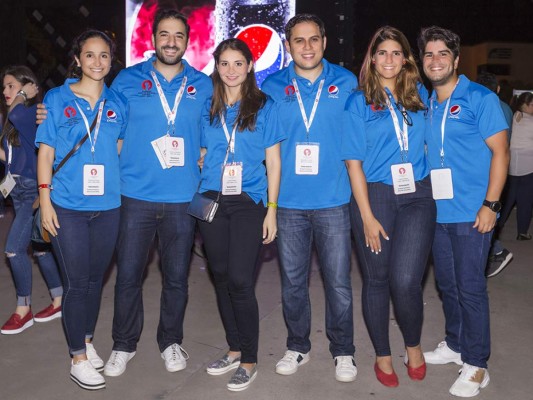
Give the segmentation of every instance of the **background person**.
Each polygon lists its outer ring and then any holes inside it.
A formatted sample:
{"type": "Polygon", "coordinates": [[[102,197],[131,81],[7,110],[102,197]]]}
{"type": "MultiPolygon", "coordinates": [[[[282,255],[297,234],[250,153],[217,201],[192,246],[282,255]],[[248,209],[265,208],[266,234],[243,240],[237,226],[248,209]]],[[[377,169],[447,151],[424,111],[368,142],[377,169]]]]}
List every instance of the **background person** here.
{"type": "Polygon", "coordinates": [[[13,66],[5,68],[0,77],[3,87],[4,100],[8,110],[0,140],[0,157],[6,165],[6,179],[12,180],[15,184],[9,194],[12,200],[15,216],[8,234],[5,250],[13,275],[17,296],[17,306],[15,311],[1,329],[1,334],[17,334],[32,326],[34,321],[45,322],[61,317],[61,299],[63,290],[60,276],[56,262],[48,245],[32,244],[36,258],[52,298],[52,304],[33,316],[31,309],[32,275],[32,264],[27,252],[30,244],[34,209],[33,204],[38,196],[37,181],[37,156],[34,143],[37,128],[35,123],[36,105],[41,99],[36,75],[27,66],[13,66]]]}
{"type": "Polygon", "coordinates": [[[274,240],[277,230],[276,215],[280,176],[280,141],[285,138],[278,124],[275,106],[257,87],[253,65],[253,57],[246,43],[237,39],[229,39],[220,43],[214,51],[215,69],[212,75],[214,86],[213,96],[202,116],[202,128],[201,145],[208,150],[203,165],[200,191],[215,199],[221,190],[220,205],[211,224],[200,220],[199,228],[203,238],[209,266],[214,278],[218,307],[226,333],[229,350],[225,356],[209,365],[207,369],[208,374],[219,375],[237,367],[236,372],[227,384],[228,390],[237,391],[246,389],[257,376],[257,357],[259,330],[258,304],[255,295],[255,282],[261,245],[270,243],[274,240]],[[237,190],[230,189],[233,184],[237,184],[237,190]],[[226,179],[221,180],[222,168],[226,179]],[[235,181],[229,177],[238,177],[235,181]]]}
{"type": "Polygon", "coordinates": [[[49,116],[38,128],[36,143],[39,147],[38,164],[39,189],[43,227],[52,234],[52,243],[65,285],[63,300],[63,322],[70,354],[72,358],[70,373],[71,379],[84,389],[93,390],[105,388],[105,379],[96,371],[103,369],[104,363],[96,352],[92,343],[100,306],[103,277],[111,261],[118,232],[120,197],[119,160],[117,147],[125,126],[125,110],[122,100],[104,84],[104,80],[110,69],[115,47],[111,39],[102,31],[88,30],[75,39],[73,48],[74,60],[69,79],[61,87],[50,90],[44,100],[49,116]],[[52,178],[52,172],[86,134],[88,139],[52,178]],[[96,121],[94,129],[90,131],[91,122],[96,121]]]}
{"type": "Polygon", "coordinates": [[[364,317],[376,353],[375,372],[378,380],[385,386],[394,387],[399,384],[392,362],[389,340],[390,300],[393,301],[396,318],[402,333],[406,350],[405,363],[410,379],[421,380],[425,377],[426,367],[420,345],[423,316],[422,282],[434,234],[436,213],[424,148],[427,92],[423,86],[408,41],[402,33],[393,27],[386,26],[377,30],[370,42],[359,77],[360,89],[348,98],[346,120],[343,130],[343,157],[346,161],[352,188],[351,221],[363,282],[362,300],[364,317]],[[403,168],[412,176],[401,181],[403,168]]]}

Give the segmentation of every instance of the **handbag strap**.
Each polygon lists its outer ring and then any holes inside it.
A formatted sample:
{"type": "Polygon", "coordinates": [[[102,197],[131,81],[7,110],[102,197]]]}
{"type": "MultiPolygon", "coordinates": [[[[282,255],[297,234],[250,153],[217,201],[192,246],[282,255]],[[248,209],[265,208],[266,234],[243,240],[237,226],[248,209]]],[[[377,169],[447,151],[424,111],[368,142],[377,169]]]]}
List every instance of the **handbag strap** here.
{"type": "MultiPolygon", "coordinates": [[[[96,115],[91,125],[89,130],[73,148],[67,154],[58,165],[52,175],[56,175],[59,171],[69,159],[86,141],[89,137],[89,132],[90,132],[92,132],[95,127],[97,123],[98,115],[96,115]]],[[[104,99],[104,107],[105,105],[106,99],[104,99]]]]}

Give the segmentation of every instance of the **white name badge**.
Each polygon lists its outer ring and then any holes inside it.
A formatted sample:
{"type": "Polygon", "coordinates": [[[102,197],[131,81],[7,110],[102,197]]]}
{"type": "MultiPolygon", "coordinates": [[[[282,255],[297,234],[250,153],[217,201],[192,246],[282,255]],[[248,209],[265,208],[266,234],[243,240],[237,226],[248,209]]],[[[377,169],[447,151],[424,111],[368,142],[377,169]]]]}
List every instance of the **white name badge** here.
{"type": "Polygon", "coordinates": [[[165,148],[164,159],[167,167],[180,166],[184,166],[185,160],[185,156],[184,139],[180,137],[165,136],[165,148]]]}
{"type": "Polygon", "coordinates": [[[15,187],[16,183],[10,172],[9,171],[2,181],[0,183],[0,191],[5,199],[6,198],[7,198],[14,187],[15,187]]]}
{"type": "Polygon", "coordinates": [[[396,164],[391,166],[391,170],[394,189],[394,193],[398,195],[416,192],[416,189],[413,171],[412,164],[410,163],[403,163],[401,164],[396,164]]]}
{"type": "Polygon", "coordinates": [[[83,168],[83,194],[87,196],[99,196],[104,195],[104,165],[86,164],[83,168]]]}
{"type": "Polygon", "coordinates": [[[156,155],[160,163],[162,168],[165,169],[170,168],[166,163],[165,159],[166,145],[166,135],[152,141],[151,142],[154,152],[156,155]]]}
{"type": "Polygon", "coordinates": [[[298,175],[317,175],[319,171],[319,143],[310,143],[308,144],[296,144],[295,173],[298,175]]]}
{"type": "Polygon", "coordinates": [[[449,168],[444,168],[440,169],[431,170],[431,182],[432,186],[433,198],[436,200],[453,199],[454,195],[453,190],[453,185],[451,169],[449,168]]]}
{"type": "Polygon", "coordinates": [[[222,195],[237,195],[241,194],[242,190],[242,163],[233,163],[225,165],[224,172],[222,182],[222,195]]]}

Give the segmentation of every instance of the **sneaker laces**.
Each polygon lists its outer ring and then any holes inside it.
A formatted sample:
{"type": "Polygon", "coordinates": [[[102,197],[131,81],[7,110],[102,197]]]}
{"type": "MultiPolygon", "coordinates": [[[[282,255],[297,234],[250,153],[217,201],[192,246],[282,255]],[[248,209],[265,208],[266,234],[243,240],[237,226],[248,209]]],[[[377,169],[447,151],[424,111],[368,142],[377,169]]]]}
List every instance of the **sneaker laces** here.
{"type": "Polygon", "coordinates": [[[88,378],[101,377],[101,376],[92,365],[89,360],[80,360],[82,361],[75,362],[74,365],[78,368],[82,370],[83,370],[83,374],[87,376],[88,378]]]}
{"type": "Polygon", "coordinates": [[[336,363],[337,368],[342,369],[346,369],[350,370],[354,367],[351,356],[338,356],[337,358],[336,356],[337,365],[336,363]]]}
{"type": "Polygon", "coordinates": [[[169,347],[171,348],[170,359],[169,361],[175,361],[179,359],[189,360],[189,356],[187,352],[179,345],[175,343],[169,347]]]}
{"type": "Polygon", "coordinates": [[[120,354],[118,351],[113,351],[108,363],[114,366],[120,367],[121,366],[124,364],[124,359],[120,354]]]}
{"type": "Polygon", "coordinates": [[[475,379],[478,372],[479,371],[483,369],[481,368],[470,365],[465,363],[460,370],[460,377],[461,381],[470,382],[475,382],[480,383],[475,379]]]}
{"type": "Polygon", "coordinates": [[[299,355],[299,353],[294,351],[288,350],[285,353],[285,354],[282,361],[289,362],[289,363],[298,362],[297,359],[299,355]]]}

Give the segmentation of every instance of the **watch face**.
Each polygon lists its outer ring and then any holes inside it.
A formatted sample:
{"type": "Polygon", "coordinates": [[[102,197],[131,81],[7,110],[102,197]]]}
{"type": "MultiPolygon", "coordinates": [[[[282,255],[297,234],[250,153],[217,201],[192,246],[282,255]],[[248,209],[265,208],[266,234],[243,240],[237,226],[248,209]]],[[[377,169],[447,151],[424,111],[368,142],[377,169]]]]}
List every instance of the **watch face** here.
{"type": "Polygon", "coordinates": [[[497,201],[491,203],[491,210],[497,213],[498,212],[501,210],[502,206],[501,202],[497,201]]]}

